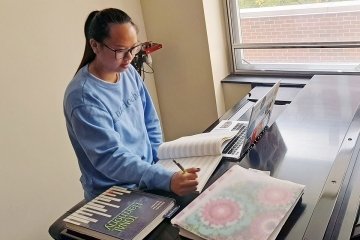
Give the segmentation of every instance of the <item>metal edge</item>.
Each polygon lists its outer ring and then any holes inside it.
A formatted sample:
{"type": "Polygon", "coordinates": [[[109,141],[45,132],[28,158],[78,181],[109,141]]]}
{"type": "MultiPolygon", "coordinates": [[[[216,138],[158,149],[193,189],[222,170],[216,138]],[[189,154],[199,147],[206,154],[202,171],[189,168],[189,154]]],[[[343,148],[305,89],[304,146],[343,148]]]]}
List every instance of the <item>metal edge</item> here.
{"type": "Polygon", "coordinates": [[[360,128],[360,109],[359,105],[341,145],[338,153],[334,161],[319,198],[316,204],[303,236],[303,240],[323,239],[325,235],[328,224],[332,216],[335,205],[338,199],[340,190],[343,184],[343,181],[347,171],[357,142],[359,138],[360,128]]]}
{"type": "MultiPolygon", "coordinates": [[[[356,160],[350,178],[349,183],[346,189],[344,198],[345,198],[340,208],[340,213],[336,220],[335,226],[332,232],[331,239],[350,239],[353,231],[355,220],[356,222],[360,203],[360,188],[356,187],[360,181],[360,151],[357,151],[356,160]]],[[[360,143],[357,144],[360,145],[360,143]]]]}

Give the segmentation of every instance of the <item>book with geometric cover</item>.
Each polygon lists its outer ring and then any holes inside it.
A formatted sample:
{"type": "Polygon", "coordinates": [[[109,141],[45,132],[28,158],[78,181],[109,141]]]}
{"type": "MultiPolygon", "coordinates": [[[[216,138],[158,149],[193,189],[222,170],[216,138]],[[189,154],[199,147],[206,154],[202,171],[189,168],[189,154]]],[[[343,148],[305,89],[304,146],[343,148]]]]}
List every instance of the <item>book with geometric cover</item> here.
{"type": "Polygon", "coordinates": [[[278,179],[240,167],[239,165],[235,165],[226,172],[177,215],[171,221],[172,224],[180,228],[180,235],[193,239],[241,239],[252,240],[275,239],[291,212],[303,193],[305,186],[300,184],[278,179]]]}
{"type": "Polygon", "coordinates": [[[134,239],[142,239],[153,230],[156,226],[160,224],[164,217],[175,205],[174,199],[139,191],[129,190],[117,186],[113,186],[64,219],[66,228],[79,233],[100,239],[118,240],[119,239],[127,240],[134,239]]]}

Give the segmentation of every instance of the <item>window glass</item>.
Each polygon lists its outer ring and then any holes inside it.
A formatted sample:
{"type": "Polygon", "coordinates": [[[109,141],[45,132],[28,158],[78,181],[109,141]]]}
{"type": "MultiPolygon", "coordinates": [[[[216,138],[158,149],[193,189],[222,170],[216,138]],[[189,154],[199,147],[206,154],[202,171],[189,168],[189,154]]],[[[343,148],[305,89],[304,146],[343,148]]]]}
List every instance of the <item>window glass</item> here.
{"type": "Polygon", "coordinates": [[[288,66],[291,65],[292,70],[310,69],[342,71],[357,71],[357,66],[360,62],[360,44],[359,40],[360,32],[360,1],[302,0],[228,0],[228,6],[230,21],[235,70],[248,69],[250,64],[252,69],[256,69],[256,64],[261,64],[262,70],[267,63],[269,68],[281,69],[281,66],[274,66],[274,64],[284,64],[284,70],[289,70],[288,66]],[[299,68],[295,67],[297,63],[299,68]]]}

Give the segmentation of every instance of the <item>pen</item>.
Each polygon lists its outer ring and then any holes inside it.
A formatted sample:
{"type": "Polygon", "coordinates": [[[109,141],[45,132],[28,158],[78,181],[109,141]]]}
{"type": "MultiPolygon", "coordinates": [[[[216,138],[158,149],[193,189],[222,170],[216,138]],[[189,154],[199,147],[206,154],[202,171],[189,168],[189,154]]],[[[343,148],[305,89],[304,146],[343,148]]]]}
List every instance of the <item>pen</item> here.
{"type": "Polygon", "coordinates": [[[183,173],[187,173],[186,172],[183,166],[174,159],[173,158],[173,162],[181,169],[183,173]]]}

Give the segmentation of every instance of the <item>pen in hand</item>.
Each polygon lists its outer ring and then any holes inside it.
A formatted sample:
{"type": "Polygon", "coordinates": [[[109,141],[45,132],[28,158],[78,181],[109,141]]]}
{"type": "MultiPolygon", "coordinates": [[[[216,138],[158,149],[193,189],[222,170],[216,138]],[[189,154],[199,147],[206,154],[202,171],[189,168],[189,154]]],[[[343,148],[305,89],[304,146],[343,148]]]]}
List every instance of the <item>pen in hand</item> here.
{"type": "Polygon", "coordinates": [[[173,158],[173,162],[181,169],[183,173],[187,173],[186,172],[183,166],[174,159],[173,158]]]}

